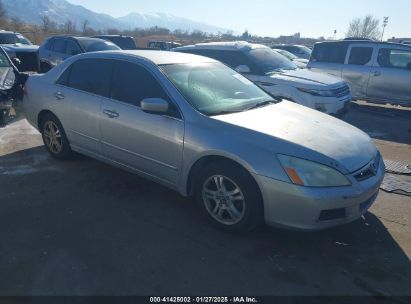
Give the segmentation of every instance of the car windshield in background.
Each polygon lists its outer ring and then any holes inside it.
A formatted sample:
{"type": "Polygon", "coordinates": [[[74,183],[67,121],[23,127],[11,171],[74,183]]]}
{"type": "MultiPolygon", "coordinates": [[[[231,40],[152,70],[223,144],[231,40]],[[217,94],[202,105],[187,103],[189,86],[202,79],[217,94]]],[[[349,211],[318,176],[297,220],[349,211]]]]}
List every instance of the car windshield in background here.
{"type": "Polygon", "coordinates": [[[102,41],[94,39],[80,39],[78,40],[83,49],[87,52],[107,51],[108,50],[121,50],[118,46],[113,43],[106,41],[102,41]]]}
{"type": "Polygon", "coordinates": [[[0,44],[18,44],[31,45],[32,43],[30,41],[20,34],[7,33],[3,33],[1,34],[0,35],[0,44]]]}
{"type": "Polygon", "coordinates": [[[257,49],[253,49],[249,51],[249,55],[254,61],[257,64],[263,69],[264,73],[268,74],[271,73],[278,72],[282,70],[294,70],[298,68],[294,63],[283,56],[268,48],[259,48],[257,49]]]}
{"type": "Polygon", "coordinates": [[[0,67],[9,67],[11,66],[9,61],[5,53],[1,50],[0,51],[0,67]]]}
{"type": "Polygon", "coordinates": [[[202,63],[198,64],[174,64],[160,66],[170,80],[193,107],[203,114],[210,116],[219,115],[243,111],[271,101],[271,97],[244,77],[231,69],[220,63],[202,63]]]}
{"type": "Polygon", "coordinates": [[[302,50],[305,54],[310,55],[311,55],[312,51],[310,48],[303,46],[299,46],[300,50],[302,50]]]}
{"type": "Polygon", "coordinates": [[[110,40],[122,49],[127,50],[131,50],[136,49],[136,46],[134,41],[132,38],[120,37],[111,37],[110,40]]]}
{"type": "Polygon", "coordinates": [[[298,57],[291,53],[285,50],[279,49],[275,49],[276,52],[277,50],[277,52],[291,60],[299,59],[298,58],[298,57]]]}

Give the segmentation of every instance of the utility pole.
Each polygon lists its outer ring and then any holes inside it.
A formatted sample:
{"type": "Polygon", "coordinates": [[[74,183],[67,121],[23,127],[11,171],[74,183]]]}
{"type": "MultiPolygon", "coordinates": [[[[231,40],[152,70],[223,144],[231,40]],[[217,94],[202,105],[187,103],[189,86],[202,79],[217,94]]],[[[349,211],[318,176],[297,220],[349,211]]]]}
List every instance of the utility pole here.
{"type": "Polygon", "coordinates": [[[386,26],[387,27],[389,19],[389,17],[384,17],[383,20],[383,29],[381,39],[382,42],[383,40],[383,39],[386,26]]]}
{"type": "Polygon", "coordinates": [[[334,31],[333,40],[336,40],[337,30],[335,29],[334,31]]]}

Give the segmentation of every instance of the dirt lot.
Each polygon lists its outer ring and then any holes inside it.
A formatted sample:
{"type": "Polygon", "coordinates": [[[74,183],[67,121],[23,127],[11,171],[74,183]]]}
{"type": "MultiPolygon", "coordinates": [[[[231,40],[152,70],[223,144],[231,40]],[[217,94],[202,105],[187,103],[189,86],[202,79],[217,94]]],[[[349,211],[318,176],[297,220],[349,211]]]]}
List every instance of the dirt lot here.
{"type": "MultiPolygon", "coordinates": [[[[154,183],[87,158],[82,158],[68,162],[59,162],[49,157],[42,145],[41,137],[21,116],[0,132],[0,295],[196,295],[343,295],[411,295],[411,197],[382,192],[364,220],[330,230],[312,233],[293,232],[270,228],[244,235],[223,233],[210,226],[192,201],[154,183]]],[[[365,103],[356,103],[345,119],[373,136],[385,159],[411,161],[411,134],[406,131],[411,121],[411,111],[402,108],[372,106],[365,103]]]]}

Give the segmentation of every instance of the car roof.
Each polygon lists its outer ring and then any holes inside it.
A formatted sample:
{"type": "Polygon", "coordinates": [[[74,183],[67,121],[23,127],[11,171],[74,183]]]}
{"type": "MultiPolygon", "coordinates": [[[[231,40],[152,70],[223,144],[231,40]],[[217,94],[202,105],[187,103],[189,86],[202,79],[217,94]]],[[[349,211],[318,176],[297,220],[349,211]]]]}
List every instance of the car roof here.
{"type": "Polygon", "coordinates": [[[400,43],[386,42],[377,41],[373,40],[351,40],[343,39],[345,40],[330,41],[326,41],[318,42],[314,45],[325,44],[337,43],[340,44],[348,44],[352,43],[361,44],[375,44],[392,46],[411,47],[408,45],[400,43]]]}
{"type": "Polygon", "coordinates": [[[89,57],[100,58],[119,58],[119,59],[127,57],[136,58],[147,60],[157,65],[178,64],[203,63],[218,62],[215,60],[207,57],[184,53],[163,51],[151,50],[118,50],[114,51],[105,51],[83,54],[79,56],[86,58],[91,58],[89,57]]]}
{"type": "Polygon", "coordinates": [[[254,44],[243,41],[234,41],[232,42],[216,42],[204,43],[200,43],[193,45],[185,46],[173,49],[176,51],[181,50],[205,49],[224,50],[234,50],[245,51],[253,49],[262,48],[267,48],[269,47],[259,44],[254,44]]]}
{"type": "Polygon", "coordinates": [[[22,35],[20,33],[11,31],[1,30],[0,29],[0,34],[15,34],[18,35],[16,34],[22,35]]]}

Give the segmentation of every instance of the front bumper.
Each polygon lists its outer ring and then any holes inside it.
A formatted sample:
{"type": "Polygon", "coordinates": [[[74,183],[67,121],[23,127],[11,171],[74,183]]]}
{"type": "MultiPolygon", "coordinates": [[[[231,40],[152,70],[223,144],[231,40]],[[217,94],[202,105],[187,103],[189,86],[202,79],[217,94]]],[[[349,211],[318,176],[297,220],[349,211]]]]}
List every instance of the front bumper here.
{"type": "Polygon", "coordinates": [[[304,230],[316,230],[323,229],[348,223],[358,219],[371,207],[378,195],[380,185],[383,179],[385,170],[383,161],[380,161],[379,168],[376,175],[360,182],[354,182],[352,186],[347,187],[316,188],[299,186],[259,175],[254,176],[260,186],[264,202],[265,222],[271,226],[279,226],[293,229],[304,230]]]}

